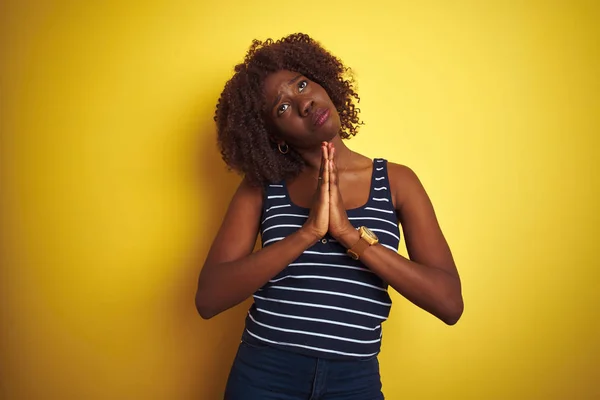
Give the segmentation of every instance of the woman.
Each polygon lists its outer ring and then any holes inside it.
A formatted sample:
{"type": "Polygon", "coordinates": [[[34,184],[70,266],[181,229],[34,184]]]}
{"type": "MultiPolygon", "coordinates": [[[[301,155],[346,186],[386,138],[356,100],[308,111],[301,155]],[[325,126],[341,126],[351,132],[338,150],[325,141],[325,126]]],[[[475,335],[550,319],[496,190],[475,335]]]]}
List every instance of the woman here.
{"type": "Polygon", "coordinates": [[[225,163],[245,176],[232,199],[222,225],[212,245],[199,278],[196,305],[202,318],[210,318],[253,296],[241,342],[228,379],[225,400],[282,399],[382,399],[378,360],[382,334],[381,325],[387,318],[391,307],[388,285],[409,300],[451,326],[457,322],[463,311],[460,279],[449,248],[437,222],[432,204],[416,175],[408,167],[378,159],[372,160],[349,149],[342,141],[356,134],[360,122],[353,102],[359,100],[346,67],[307,35],[294,34],[277,41],[254,41],[245,58],[226,85],[219,100],[215,116],[220,147],[225,163]],[[397,254],[401,224],[410,259],[397,254]],[[253,253],[257,234],[261,234],[262,248],[253,253]]]}

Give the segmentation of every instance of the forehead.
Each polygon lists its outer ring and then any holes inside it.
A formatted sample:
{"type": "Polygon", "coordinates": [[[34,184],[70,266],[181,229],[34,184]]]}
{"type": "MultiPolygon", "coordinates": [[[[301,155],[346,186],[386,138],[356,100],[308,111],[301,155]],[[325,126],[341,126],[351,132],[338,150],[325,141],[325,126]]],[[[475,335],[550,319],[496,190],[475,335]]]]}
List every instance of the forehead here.
{"type": "Polygon", "coordinates": [[[265,79],[263,89],[267,98],[273,98],[278,95],[279,91],[283,89],[288,86],[289,82],[299,75],[302,75],[297,72],[292,71],[288,70],[279,70],[268,75],[265,79]]]}

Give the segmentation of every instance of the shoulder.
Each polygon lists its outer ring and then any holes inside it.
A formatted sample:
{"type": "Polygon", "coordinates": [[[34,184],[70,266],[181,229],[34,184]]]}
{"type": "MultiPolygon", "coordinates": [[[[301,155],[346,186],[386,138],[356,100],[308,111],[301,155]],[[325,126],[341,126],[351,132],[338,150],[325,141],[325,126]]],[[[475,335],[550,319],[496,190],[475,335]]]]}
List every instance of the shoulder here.
{"type": "Polygon", "coordinates": [[[388,168],[388,172],[390,176],[390,180],[392,180],[392,175],[396,179],[403,179],[405,180],[418,179],[416,174],[413,169],[406,165],[395,163],[388,161],[387,164],[388,168]]]}
{"type": "Polygon", "coordinates": [[[394,201],[395,208],[399,210],[405,204],[412,198],[425,196],[425,191],[420,179],[412,168],[406,165],[391,162],[387,162],[388,168],[388,174],[391,194],[394,201]]]}
{"type": "Polygon", "coordinates": [[[263,202],[263,198],[266,190],[264,186],[257,183],[252,182],[245,176],[240,183],[234,195],[234,199],[243,204],[245,203],[249,206],[261,206],[263,202]]]}

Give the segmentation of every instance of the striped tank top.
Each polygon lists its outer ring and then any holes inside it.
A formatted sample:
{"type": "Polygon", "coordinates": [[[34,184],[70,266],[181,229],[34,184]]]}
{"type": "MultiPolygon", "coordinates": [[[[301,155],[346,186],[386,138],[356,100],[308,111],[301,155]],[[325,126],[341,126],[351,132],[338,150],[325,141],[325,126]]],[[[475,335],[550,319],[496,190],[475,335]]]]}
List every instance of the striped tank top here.
{"type": "MultiPolygon", "coordinates": [[[[328,234],[324,238],[302,253],[297,259],[269,281],[253,295],[254,301],[246,318],[243,340],[253,343],[260,343],[311,356],[334,359],[357,359],[375,357],[380,351],[382,333],[382,324],[388,317],[391,306],[391,300],[384,282],[359,261],[354,260],[346,253],[346,249],[328,234]]],[[[369,198],[365,205],[347,211],[348,218],[354,227],[365,226],[376,233],[382,246],[397,252],[400,238],[397,216],[392,203],[386,159],[374,159],[369,198]]],[[[266,186],[260,227],[262,246],[267,247],[298,230],[308,218],[309,209],[298,206],[291,201],[285,181],[266,186]]]]}

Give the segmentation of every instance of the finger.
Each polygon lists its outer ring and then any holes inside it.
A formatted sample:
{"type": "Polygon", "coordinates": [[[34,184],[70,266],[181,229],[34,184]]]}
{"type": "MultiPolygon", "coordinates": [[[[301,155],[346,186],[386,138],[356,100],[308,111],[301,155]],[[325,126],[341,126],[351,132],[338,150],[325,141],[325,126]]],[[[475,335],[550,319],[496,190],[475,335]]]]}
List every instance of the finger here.
{"type": "Polygon", "coordinates": [[[334,187],[337,183],[337,176],[336,157],[336,153],[335,149],[331,143],[332,147],[330,151],[329,163],[330,175],[330,185],[334,185],[334,187]]]}
{"type": "Polygon", "coordinates": [[[322,177],[322,182],[327,188],[329,187],[330,175],[330,161],[328,158],[325,162],[325,169],[324,173],[322,177]]]}
{"type": "Polygon", "coordinates": [[[327,159],[324,146],[322,144],[321,149],[321,163],[318,178],[320,180],[322,180],[324,173],[325,169],[325,165],[327,161],[327,159]]]}
{"type": "Polygon", "coordinates": [[[321,148],[321,169],[318,178],[317,191],[322,201],[328,195],[329,183],[329,164],[327,151],[327,147],[324,141],[321,148]]]}
{"type": "MultiPolygon", "coordinates": [[[[323,174],[320,178],[320,187],[321,199],[324,201],[328,200],[329,194],[330,171],[330,169],[329,160],[325,160],[324,166],[325,164],[325,166],[323,174]]],[[[326,148],[326,146],[323,147],[326,148]]]]}
{"type": "Polygon", "coordinates": [[[332,186],[336,186],[338,181],[337,170],[334,160],[329,160],[329,168],[330,174],[329,172],[330,178],[330,185],[332,186]]]}

